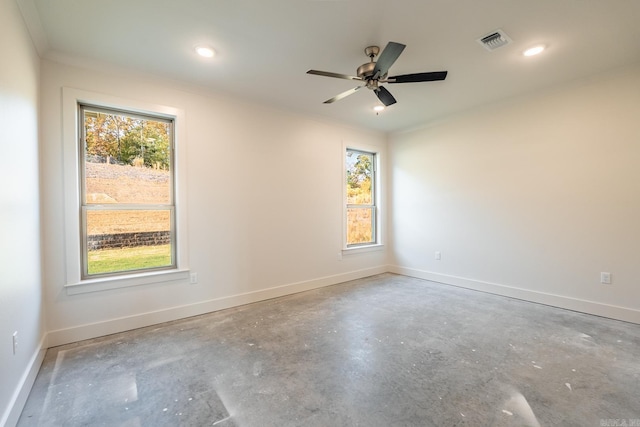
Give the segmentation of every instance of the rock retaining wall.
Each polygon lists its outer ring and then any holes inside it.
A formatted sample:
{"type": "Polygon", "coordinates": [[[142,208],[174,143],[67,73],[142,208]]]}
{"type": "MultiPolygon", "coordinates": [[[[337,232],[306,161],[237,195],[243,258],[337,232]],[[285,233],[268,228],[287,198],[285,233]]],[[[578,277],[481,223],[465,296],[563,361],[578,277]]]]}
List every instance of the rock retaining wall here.
{"type": "Polygon", "coordinates": [[[152,232],[120,233],[112,234],[92,235],[88,237],[87,250],[112,249],[116,249],[141,246],[152,246],[170,244],[171,240],[171,236],[169,231],[156,231],[152,232]]]}

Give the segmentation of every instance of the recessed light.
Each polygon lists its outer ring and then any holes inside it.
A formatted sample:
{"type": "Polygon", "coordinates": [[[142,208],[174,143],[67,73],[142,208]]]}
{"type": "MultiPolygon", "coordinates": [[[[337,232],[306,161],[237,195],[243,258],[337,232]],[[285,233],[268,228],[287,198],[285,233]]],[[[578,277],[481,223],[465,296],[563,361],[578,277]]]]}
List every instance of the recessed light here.
{"type": "Polygon", "coordinates": [[[384,110],[385,108],[385,106],[383,105],[377,105],[373,107],[373,110],[376,112],[380,112],[384,110]]]}
{"type": "Polygon", "coordinates": [[[196,46],[195,51],[201,56],[207,58],[211,58],[215,55],[215,51],[211,48],[207,46],[205,46],[199,45],[201,46],[196,46]]]}
{"type": "Polygon", "coordinates": [[[538,54],[545,50],[545,46],[541,45],[539,45],[528,49],[523,52],[524,56],[533,56],[538,54]]]}

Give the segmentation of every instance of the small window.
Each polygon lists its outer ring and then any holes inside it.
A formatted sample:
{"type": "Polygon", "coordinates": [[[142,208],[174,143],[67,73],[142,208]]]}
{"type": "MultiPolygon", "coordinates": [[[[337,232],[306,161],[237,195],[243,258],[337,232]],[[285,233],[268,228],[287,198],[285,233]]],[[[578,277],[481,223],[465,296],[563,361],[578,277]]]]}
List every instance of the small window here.
{"type": "Polygon", "coordinates": [[[377,157],[375,153],[346,148],[346,155],[346,244],[347,248],[378,243],[377,229],[376,172],[377,157]]]}
{"type": "Polygon", "coordinates": [[[82,279],[144,271],[170,269],[176,268],[176,244],[173,162],[174,132],[174,120],[158,116],[147,116],[134,113],[81,104],[79,109],[81,130],[80,164],[81,200],[80,209],[82,268],[82,279]]]}

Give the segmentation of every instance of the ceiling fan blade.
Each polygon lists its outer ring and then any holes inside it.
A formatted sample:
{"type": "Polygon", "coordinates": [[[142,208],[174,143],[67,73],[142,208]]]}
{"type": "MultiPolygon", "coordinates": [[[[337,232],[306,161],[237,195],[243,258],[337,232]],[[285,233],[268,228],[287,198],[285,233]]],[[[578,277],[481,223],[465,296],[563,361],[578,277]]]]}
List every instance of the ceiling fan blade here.
{"type": "Polygon", "coordinates": [[[354,93],[360,89],[365,86],[359,86],[354,88],[347,91],[341,93],[332,98],[325,101],[324,102],[325,104],[329,104],[342,99],[354,93]]]}
{"type": "Polygon", "coordinates": [[[380,101],[386,106],[389,106],[396,103],[395,99],[387,89],[383,87],[378,87],[380,88],[375,89],[375,92],[380,101]]]}
{"type": "Polygon", "coordinates": [[[388,83],[406,83],[419,82],[438,81],[443,80],[446,78],[448,71],[440,71],[438,72],[429,72],[410,74],[388,77],[387,80],[388,83]]]}
{"type": "Polygon", "coordinates": [[[376,79],[382,77],[386,75],[389,69],[398,58],[406,46],[406,45],[394,42],[389,42],[377,59],[376,64],[374,69],[373,78],[376,79]]]}
{"type": "Polygon", "coordinates": [[[352,76],[336,73],[322,71],[314,70],[310,70],[306,72],[309,74],[323,76],[337,78],[360,81],[362,80],[360,77],[352,76]]]}

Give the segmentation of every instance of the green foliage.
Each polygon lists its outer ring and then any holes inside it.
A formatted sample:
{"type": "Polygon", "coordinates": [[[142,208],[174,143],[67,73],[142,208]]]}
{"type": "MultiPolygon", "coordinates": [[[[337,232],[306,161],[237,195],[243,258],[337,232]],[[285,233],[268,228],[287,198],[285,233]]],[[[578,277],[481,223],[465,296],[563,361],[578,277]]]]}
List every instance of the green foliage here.
{"type": "Polygon", "coordinates": [[[372,182],[373,168],[373,155],[354,151],[347,151],[347,204],[371,204],[373,200],[372,182]]]}
{"type": "Polygon", "coordinates": [[[171,245],[159,245],[157,246],[141,246],[129,248],[115,249],[107,249],[92,251],[88,251],[88,274],[97,274],[127,271],[160,267],[171,265],[171,245]]]}
{"type": "Polygon", "coordinates": [[[93,155],[103,157],[111,157],[116,159],[119,163],[133,165],[136,158],[143,159],[144,166],[162,169],[168,169],[170,160],[170,124],[163,122],[114,114],[86,111],[85,118],[86,143],[85,148],[87,155],[93,155]]]}
{"type": "Polygon", "coordinates": [[[372,171],[372,161],[373,155],[369,154],[353,152],[348,152],[346,156],[351,157],[357,155],[355,162],[351,161],[347,161],[347,182],[351,188],[358,188],[364,181],[371,181],[372,171]]]}

